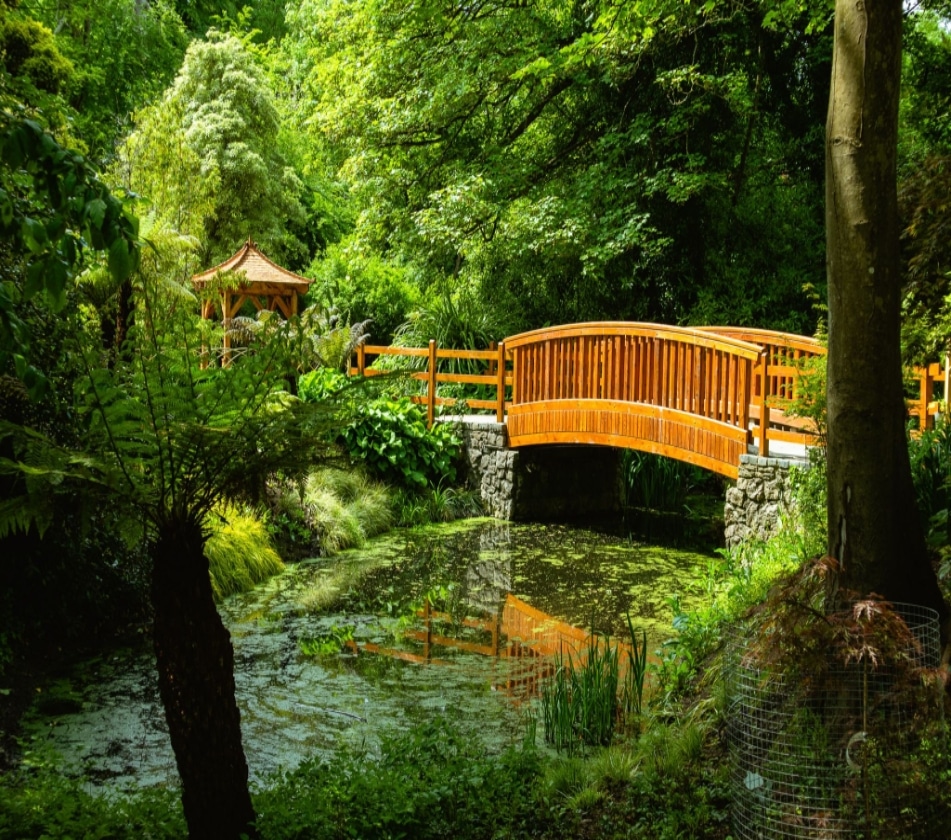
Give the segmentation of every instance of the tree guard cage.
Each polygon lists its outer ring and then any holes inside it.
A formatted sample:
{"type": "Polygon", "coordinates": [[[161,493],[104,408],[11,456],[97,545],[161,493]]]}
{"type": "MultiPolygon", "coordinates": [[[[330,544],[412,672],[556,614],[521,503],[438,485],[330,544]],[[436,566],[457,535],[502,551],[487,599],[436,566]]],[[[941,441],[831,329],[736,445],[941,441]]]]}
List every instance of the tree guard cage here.
{"type": "Polygon", "coordinates": [[[760,661],[749,628],[739,628],[728,644],[728,669],[731,696],[727,730],[730,752],[733,835],[739,840],[931,840],[946,833],[944,822],[921,772],[929,760],[929,741],[947,736],[941,711],[943,686],[920,681],[928,670],[938,668],[940,652],[938,613],[925,607],[897,603],[894,607],[916,639],[896,662],[830,661],[827,670],[786,673],[760,661]]]}
{"type": "Polygon", "coordinates": [[[257,311],[278,311],[287,319],[299,313],[299,296],[307,292],[312,281],[278,266],[263,254],[250,237],[242,247],[227,260],[192,277],[192,285],[203,298],[201,314],[204,319],[211,319],[218,313],[224,327],[223,360],[226,364],[230,357],[231,341],[229,325],[247,303],[251,303],[257,311]],[[235,284],[224,283],[221,278],[230,273],[242,278],[235,284]],[[217,290],[217,295],[207,294],[210,290],[217,290]]]}

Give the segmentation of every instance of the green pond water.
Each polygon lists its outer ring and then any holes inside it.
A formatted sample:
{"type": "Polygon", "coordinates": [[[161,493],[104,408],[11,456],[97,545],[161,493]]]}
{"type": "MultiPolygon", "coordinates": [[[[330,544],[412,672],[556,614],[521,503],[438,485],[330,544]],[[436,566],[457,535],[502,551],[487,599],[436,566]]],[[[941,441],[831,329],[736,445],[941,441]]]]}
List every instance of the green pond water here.
{"type": "MultiPolygon", "coordinates": [[[[711,555],[644,544],[569,526],[519,525],[483,519],[390,533],[359,550],[296,564],[255,591],[230,599],[219,608],[234,642],[236,687],[251,778],[261,781],[278,768],[291,768],[308,756],[329,753],[341,745],[373,745],[386,733],[438,714],[449,718],[494,749],[521,740],[552,650],[579,646],[588,628],[627,641],[626,613],[648,634],[653,651],[672,633],[669,600],[676,593],[688,607],[695,596],[690,585],[711,555]]],[[[149,651],[121,651],[85,663],[45,686],[26,724],[34,760],[57,752],[57,767],[109,788],[174,783],[177,777],[149,651]]]]}

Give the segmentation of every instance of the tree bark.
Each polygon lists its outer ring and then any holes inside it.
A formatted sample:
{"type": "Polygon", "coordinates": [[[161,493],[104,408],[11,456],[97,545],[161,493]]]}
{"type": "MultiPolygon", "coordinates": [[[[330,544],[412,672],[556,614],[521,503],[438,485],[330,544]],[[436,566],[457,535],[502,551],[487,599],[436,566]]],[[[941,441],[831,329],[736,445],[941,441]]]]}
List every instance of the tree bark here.
{"type": "Polygon", "coordinates": [[[836,0],[832,82],[826,130],[826,214],[829,311],[828,377],[828,546],[840,565],[839,588],[860,595],[876,593],[888,599],[930,606],[946,614],[926,546],[924,532],[915,503],[906,438],[900,343],[900,297],[901,285],[896,177],[897,137],[901,58],[902,0],[836,0]]]}
{"type": "Polygon", "coordinates": [[[241,738],[240,715],[235,698],[234,661],[230,635],[224,627],[214,603],[200,523],[187,516],[167,522],[150,549],[153,558],[152,599],[154,610],[154,639],[160,691],[181,782],[184,812],[191,840],[237,840],[242,834],[256,838],[255,817],[248,786],[248,769],[241,738]]]}

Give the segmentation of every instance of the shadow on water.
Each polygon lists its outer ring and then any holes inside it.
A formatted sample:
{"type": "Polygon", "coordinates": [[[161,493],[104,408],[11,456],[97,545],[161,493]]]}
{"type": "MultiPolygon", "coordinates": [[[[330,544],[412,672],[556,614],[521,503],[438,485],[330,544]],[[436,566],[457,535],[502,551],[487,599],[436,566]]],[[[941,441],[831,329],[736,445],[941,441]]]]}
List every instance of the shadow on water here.
{"type": "MultiPolygon", "coordinates": [[[[259,781],[275,770],[347,745],[377,744],[382,734],[441,714],[494,750],[521,739],[539,683],[551,669],[550,656],[562,648],[581,649],[590,629],[626,641],[626,613],[648,634],[652,650],[670,634],[670,597],[676,594],[689,606],[695,569],[706,566],[710,554],[645,544],[602,532],[557,525],[520,525],[488,520],[470,520],[441,526],[392,532],[362,548],[330,558],[302,561],[252,592],[230,599],[219,608],[234,641],[236,681],[244,741],[252,776],[259,781]]],[[[48,685],[29,722],[34,745],[48,744],[59,753],[58,767],[111,787],[175,782],[176,776],[149,652],[129,650],[81,665],[66,679],[48,685]]]]}

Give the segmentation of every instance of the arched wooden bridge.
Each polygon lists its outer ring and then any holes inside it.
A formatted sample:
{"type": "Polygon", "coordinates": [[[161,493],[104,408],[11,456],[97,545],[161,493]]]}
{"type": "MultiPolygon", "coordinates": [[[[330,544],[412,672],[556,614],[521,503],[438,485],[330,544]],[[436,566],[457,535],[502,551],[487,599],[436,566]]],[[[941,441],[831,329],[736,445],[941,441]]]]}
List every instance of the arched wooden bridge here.
{"type": "MultiPolygon", "coordinates": [[[[499,421],[507,424],[510,447],[517,448],[542,444],[589,444],[631,448],[672,457],[736,478],[740,457],[754,447],[759,454],[768,456],[771,442],[809,443],[815,441],[815,430],[808,422],[788,417],[784,410],[800,393],[805,362],[826,352],[816,339],[764,330],[723,327],[686,328],[631,322],[593,322],[547,328],[509,337],[495,348],[483,351],[440,350],[433,341],[428,348],[360,347],[353,373],[374,374],[366,361],[373,355],[400,355],[426,358],[426,370],[414,375],[428,383],[427,394],[418,401],[428,403],[431,423],[436,405],[452,402],[437,396],[438,382],[480,385],[495,389],[495,399],[468,399],[469,407],[494,410],[499,421]]],[[[934,365],[919,372],[921,399],[910,408],[924,426],[928,421],[932,386],[941,372],[934,365]]]]}

